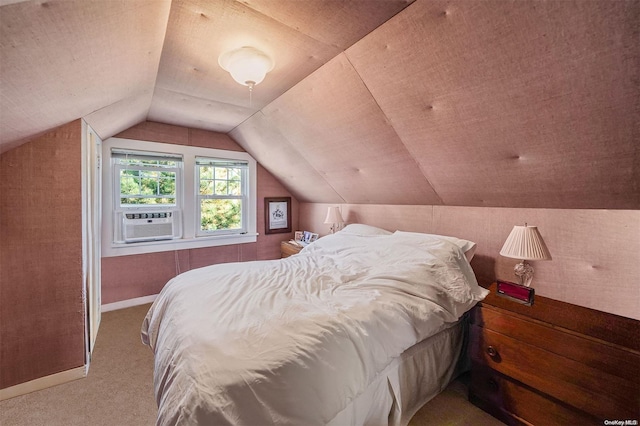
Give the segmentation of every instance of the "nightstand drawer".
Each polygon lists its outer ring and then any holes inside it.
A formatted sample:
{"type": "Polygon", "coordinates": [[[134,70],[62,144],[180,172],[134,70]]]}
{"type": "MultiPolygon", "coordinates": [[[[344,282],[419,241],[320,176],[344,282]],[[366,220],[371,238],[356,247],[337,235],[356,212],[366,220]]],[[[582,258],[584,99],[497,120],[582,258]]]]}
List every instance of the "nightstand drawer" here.
{"type": "Polygon", "coordinates": [[[477,364],[484,365],[565,403],[603,419],[624,418],[635,418],[637,414],[637,391],[630,382],[614,375],[598,370],[587,365],[553,353],[524,341],[513,338],[473,324],[471,328],[471,358],[477,364]]]}
{"type": "Polygon", "coordinates": [[[518,383],[499,373],[482,365],[473,365],[469,394],[469,398],[471,402],[489,412],[495,417],[508,424],[521,423],[513,420],[526,419],[528,423],[543,425],[558,424],[600,424],[599,420],[538,393],[534,390],[518,383]]]}
{"type": "Polygon", "coordinates": [[[522,317],[512,313],[503,311],[498,308],[481,306],[472,311],[472,323],[482,327],[513,338],[597,369],[635,383],[635,393],[640,395],[640,377],[638,377],[640,362],[640,355],[631,352],[606,343],[572,334],[560,328],[550,327],[546,324],[522,317]]]}
{"type": "Polygon", "coordinates": [[[533,306],[526,306],[498,296],[495,282],[489,294],[471,311],[469,354],[472,360],[469,399],[478,406],[509,424],[603,424],[604,420],[640,418],[640,321],[536,295],[533,306]]]}

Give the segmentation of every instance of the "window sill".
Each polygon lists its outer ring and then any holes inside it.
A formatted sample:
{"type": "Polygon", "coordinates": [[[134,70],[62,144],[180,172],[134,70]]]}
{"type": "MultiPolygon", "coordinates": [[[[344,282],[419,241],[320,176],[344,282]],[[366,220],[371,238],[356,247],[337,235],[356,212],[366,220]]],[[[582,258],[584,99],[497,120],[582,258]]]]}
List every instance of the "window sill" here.
{"type": "Polygon", "coordinates": [[[109,247],[105,247],[102,253],[102,257],[113,257],[137,254],[141,254],[190,249],[219,246],[231,245],[249,243],[253,243],[257,241],[258,233],[248,234],[238,235],[225,235],[198,237],[194,238],[144,242],[133,243],[111,244],[109,247]]]}

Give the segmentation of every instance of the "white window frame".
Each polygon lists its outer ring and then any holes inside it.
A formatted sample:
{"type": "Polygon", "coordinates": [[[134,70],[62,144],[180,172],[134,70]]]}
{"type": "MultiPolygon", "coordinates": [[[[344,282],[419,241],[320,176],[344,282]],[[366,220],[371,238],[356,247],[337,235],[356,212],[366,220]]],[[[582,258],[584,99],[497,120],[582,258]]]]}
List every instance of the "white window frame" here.
{"type": "MultiPolygon", "coordinates": [[[[129,149],[124,149],[112,148],[108,155],[109,166],[112,170],[113,187],[112,222],[113,226],[112,235],[112,244],[124,244],[123,220],[124,216],[129,213],[149,213],[153,212],[170,213],[174,216],[175,225],[173,234],[175,238],[180,238],[182,234],[181,217],[184,205],[183,200],[183,193],[184,189],[183,180],[183,167],[184,161],[183,156],[173,153],[145,151],[129,149]],[[121,194],[120,190],[121,180],[120,172],[127,169],[133,169],[155,171],[164,171],[168,170],[176,173],[176,196],[173,204],[157,205],[149,204],[129,205],[125,206],[121,205],[121,194]],[[116,161],[116,157],[129,156],[134,157],[145,157],[170,160],[174,161],[178,163],[175,168],[167,169],[159,167],[150,166],[130,167],[124,166],[116,161]]],[[[135,242],[136,245],[141,242],[135,242]]]]}
{"type": "Polygon", "coordinates": [[[203,237],[217,235],[242,234],[248,232],[247,219],[244,206],[243,209],[241,229],[225,230],[226,229],[210,231],[202,230],[201,225],[201,201],[204,199],[237,199],[241,200],[243,206],[249,202],[249,187],[248,183],[249,171],[248,163],[245,161],[229,161],[229,159],[222,158],[196,157],[195,172],[195,188],[198,189],[200,184],[200,166],[207,164],[214,167],[220,167],[239,168],[241,171],[241,196],[201,195],[197,189],[196,192],[196,237],[203,237]]]}
{"type": "MultiPolygon", "coordinates": [[[[121,195],[119,191],[114,191],[114,202],[117,210],[128,211],[134,211],[142,207],[146,207],[163,210],[169,210],[173,208],[179,208],[182,204],[181,200],[182,190],[182,177],[183,159],[181,155],[159,153],[146,151],[112,149],[110,156],[114,169],[113,178],[115,179],[114,186],[114,190],[120,183],[120,172],[123,170],[135,169],[139,170],[160,171],[171,171],[176,173],[176,196],[173,204],[161,205],[137,205],[121,206],[121,195]],[[128,167],[120,164],[114,161],[114,153],[126,157],[130,156],[134,158],[145,157],[175,161],[178,165],[173,168],[164,168],[160,166],[142,166],[136,167],[132,166],[128,167]]],[[[161,198],[157,196],[153,198],[161,198]]]]}
{"type": "MultiPolygon", "coordinates": [[[[103,173],[102,256],[107,257],[158,252],[257,242],[257,163],[247,152],[231,151],[118,138],[110,138],[103,142],[102,150],[104,161],[103,173]],[[175,208],[171,211],[176,211],[179,216],[181,231],[180,237],[169,240],[128,243],[114,241],[114,236],[119,202],[116,202],[121,189],[115,184],[120,180],[116,175],[117,169],[111,160],[111,150],[131,150],[182,156],[183,162],[180,189],[176,189],[178,196],[175,208]],[[221,159],[233,162],[238,161],[247,163],[246,198],[245,214],[246,226],[242,233],[198,233],[200,225],[197,219],[199,206],[197,194],[200,189],[196,171],[196,161],[197,157],[221,159]]],[[[150,210],[150,206],[146,205],[141,210],[150,210]]]]}

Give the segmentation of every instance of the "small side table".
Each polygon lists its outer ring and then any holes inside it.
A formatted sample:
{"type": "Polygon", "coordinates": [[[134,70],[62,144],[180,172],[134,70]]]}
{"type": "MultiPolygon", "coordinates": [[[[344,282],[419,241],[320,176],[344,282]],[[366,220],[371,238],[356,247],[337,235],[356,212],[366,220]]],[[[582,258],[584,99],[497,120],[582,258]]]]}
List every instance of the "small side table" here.
{"type": "Polygon", "coordinates": [[[303,247],[292,243],[288,241],[282,241],[281,244],[281,258],[285,258],[293,255],[298,254],[303,247]]]}

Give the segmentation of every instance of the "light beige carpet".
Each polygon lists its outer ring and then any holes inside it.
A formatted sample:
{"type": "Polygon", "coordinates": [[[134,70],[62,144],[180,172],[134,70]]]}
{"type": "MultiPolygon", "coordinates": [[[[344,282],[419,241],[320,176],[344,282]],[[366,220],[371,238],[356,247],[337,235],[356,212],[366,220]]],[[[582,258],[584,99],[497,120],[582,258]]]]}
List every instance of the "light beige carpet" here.
{"type": "Polygon", "coordinates": [[[504,426],[504,424],[490,415],[468,402],[467,397],[467,387],[462,381],[458,380],[453,382],[441,393],[422,407],[414,416],[408,426],[504,426]]]}
{"type": "MultiPolygon", "coordinates": [[[[139,426],[154,425],[156,414],[152,380],[153,368],[153,356],[151,350],[140,342],[140,328],[144,317],[150,305],[144,305],[103,314],[89,374],[86,378],[4,401],[0,402],[0,426],[139,426]]],[[[466,401],[466,388],[461,382],[455,381],[445,391],[424,406],[412,419],[410,426],[443,425],[503,425],[492,417],[466,401]]]]}
{"type": "Polygon", "coordinates": [[[85,378],[15,398],[0,402],[0,426],[90,426],[131,426],[155,424],[156,408],[153,392],[153,355],[150,349],[141,343],[140,332],[142,321],[150,305],[144,305],[103,314],[88,376],[85,378]]]}

